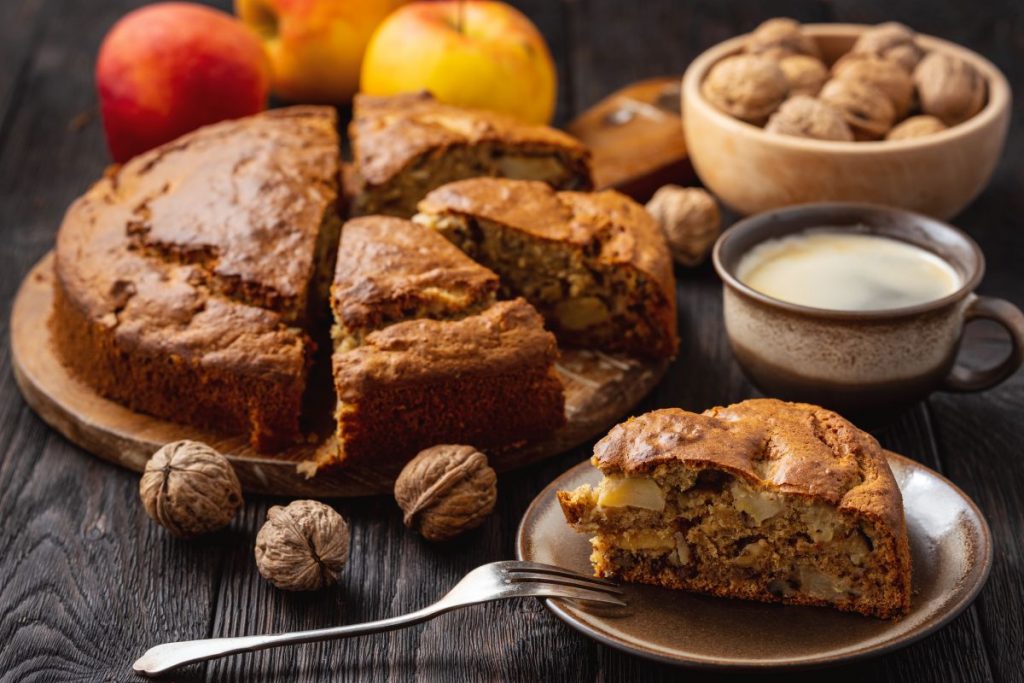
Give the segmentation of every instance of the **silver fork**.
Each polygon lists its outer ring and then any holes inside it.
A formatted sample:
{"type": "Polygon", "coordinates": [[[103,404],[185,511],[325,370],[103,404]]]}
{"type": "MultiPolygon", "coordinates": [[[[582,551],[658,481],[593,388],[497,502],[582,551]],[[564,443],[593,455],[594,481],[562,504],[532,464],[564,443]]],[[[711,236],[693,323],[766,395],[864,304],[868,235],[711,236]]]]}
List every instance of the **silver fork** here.
{"type": "Polygon", "coordinates": [[[500,561],[481,566],[471,571],[437,602],[409,614],[361,624],[279,634],[205,639],[161,644],[149,649],[133,665],[134,672],[147,676],[156,676],[185,665],[237,653],[249,652],[284,645],[305,643],[388,631],[426,621],[438,615],[464,606],[509,598],[530,597],[547,597],[577,600],[596,605],[623,607],[622,592],[613,582],[581,574],[552,565],[514,561],[500,561]]]}

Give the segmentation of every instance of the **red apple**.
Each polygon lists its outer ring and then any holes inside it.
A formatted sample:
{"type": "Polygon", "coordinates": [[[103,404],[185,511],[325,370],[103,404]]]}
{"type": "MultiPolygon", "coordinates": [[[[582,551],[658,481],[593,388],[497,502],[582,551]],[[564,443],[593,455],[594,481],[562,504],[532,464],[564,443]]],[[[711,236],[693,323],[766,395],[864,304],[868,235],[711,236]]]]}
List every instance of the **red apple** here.
{"type": "Polygon", "coordinates": [[[191,3],[168,2],[147,6],[129,13],[114,25],[103,41],[96,66],[96,79],[108,146],[115,161],[121,162],[206,124],[256,113],[265,109],[270,81],[269,65],[258,35],[229,14],[191,3]]]}

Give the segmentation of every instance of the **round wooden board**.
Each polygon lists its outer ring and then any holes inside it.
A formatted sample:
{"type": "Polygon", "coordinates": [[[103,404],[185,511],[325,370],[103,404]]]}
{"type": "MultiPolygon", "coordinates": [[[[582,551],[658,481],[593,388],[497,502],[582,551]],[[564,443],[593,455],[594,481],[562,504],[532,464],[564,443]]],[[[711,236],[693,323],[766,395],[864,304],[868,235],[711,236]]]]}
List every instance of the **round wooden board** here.
{"type": "MultiPolygon", "coordinates": [[[[99,457],[135,471],[141,471],[151,454],[164,443],[185,438],[205,442],[229,457],[246,491],[287,496],[318,497],[349,497],[389,493],[400,467],[362,465],[328,468],[308,478],[301,464],[311,461],[319,450],[336,448],[332,435],[271,455],[254,452],[245,436],[228,436],[138,413],[104,398],[69,374],[51,344],[49,323],[53,298],[53,252],[38,262],[23,281],[14,302],[11,319],[11,345],[13,372],[24,399],[46,422],[74,443],[99,457]]],[[[567,424],[543,442],[488,452],[489,460],[499,473],[572,449],[607,430],[642,399],[663,376],[668,364],[584,350],[564,350],[557,368],[565,384],[567,424]]]]}

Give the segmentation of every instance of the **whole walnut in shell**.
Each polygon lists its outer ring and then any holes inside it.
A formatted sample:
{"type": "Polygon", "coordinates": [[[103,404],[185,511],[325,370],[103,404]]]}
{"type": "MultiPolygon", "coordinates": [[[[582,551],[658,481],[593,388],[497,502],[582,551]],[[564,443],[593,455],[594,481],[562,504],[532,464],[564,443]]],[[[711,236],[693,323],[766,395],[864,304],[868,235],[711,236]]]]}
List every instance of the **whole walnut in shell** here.
{"type": "Polygon", "coordinates": [[[243,501],[241,485],[229,461],[214,449],[200,442],[183,440],[169,443],[157,450],[147,463],[139,485],[140,496],[148,515],[175,536],[187,538],[221,529],[232,520],[243,501]]]}
{"type": "Polygon", "coordinates": [[[922,111],[938,118],[949,126],[965,121],[979,112],[985,104],[987,93],[986,83],[982,75],[969,63],[954,56],[938,52],[932,52],[923,59],[915,70],[913,78],[917,88],[922,111]]]}
{"type": "Polygon", "coordinates": [[[439,445],[422,451],[404,467],[395,484],[395,498],[403,512],[405,525],[419,531],[427,540],[438,541],[447,540],[480,525],[494,508],[497,495],[495,471],[488,465],[486,456],[471,446],[461,445],[439,445]]]}
{"type": "Polygon", "coordinates": [[[782,103],[788,93],[788,84],[784,74],[776,61],[761,56],[741,54],[728,57],[715,64],[708,73],[702,85],[702,93],[715,107],[736,118],[759,125],[782,103]]]}
{"type": "Polygon", "coordinates": [[[749,54],[760,54],[774,59],[778,59],[789,55],[802,54],[820,58],[820,52],[816,42],[810,37],[804,34],[800,25],[797,21],[787,18],[773,18],[761,23],[747,38],[744,49],[749,54]]]}
{"type": "Polygon", "coordinates": [[[709,193],[699,188],[685,188],[675,185],[665,185],[656,192],[646,205],[646,209],[656,220],[663,230],[675,261],[685,266],[695,266],[703,261],[721,230],[721,216],[717,202],[709,193]]]}
{"type": "Polygon", "coordinates": [[[825,140],[853,141],[854,136],[842,113],[832,106],[806,95],[798,95],[787,100],[770,118],[765,130],[772,133],[825,140]]]}
{"type": "Polygon", "coordinates": [[[895,109],[888,97],[878,89],[861,81],[831,79],[823,88],[818,97],[821,101],[839,110],[854,134],[856,140],[872,140],[882,138],[893,125],[895,118],[895,109]]]}
{"type": "Polygon", "coordinates": [[[910,75],[924,55],[924,50],[916,43],[916,34],[906,26],[897,22],[887,22],[874,27],[861,34],[850,51],[854,54],[868,54],[897,63],[910,75]]]}
{"type": "Polygon", "coordinates": [[[897,63],[869,54],[846,54],[832,68],[833,77],[840,80],[856,80],[872,86],[883,92],[894,106],[896,119],[902,119],[910,109],[913,102],[914,92],[914,84],[910,75],[897,63]]]}
{"type": "Polygon", "coordinates": [[[779,60],[779,66],[783,72],[788,82],[790,96],[801,94],[813,96],[817,95],[820,90],[829,77],[828,68],[820,59],[806,55],[790,55],[779,60]]]}
{"type": "Polygon", "coordinates": [[[313,500],[296,500],[285,507],[273,505],[268,512],[267,520],[257,534],[255,556],[258,569],[262,576],[279,588],[286,590],[299,591],[317,590],[335,584],[349,557],[349,528],[343,517],[331,507],[313,500]]]}
{"type": "Polygon", "coordinates": [[[899,140],[915,138],[934,134],[942,131],[948,128],[943,122],[934,116],[926,115],[917,115],[909,118],[900,123],[890,130],[886,137],[887,140],[899,140]]]}

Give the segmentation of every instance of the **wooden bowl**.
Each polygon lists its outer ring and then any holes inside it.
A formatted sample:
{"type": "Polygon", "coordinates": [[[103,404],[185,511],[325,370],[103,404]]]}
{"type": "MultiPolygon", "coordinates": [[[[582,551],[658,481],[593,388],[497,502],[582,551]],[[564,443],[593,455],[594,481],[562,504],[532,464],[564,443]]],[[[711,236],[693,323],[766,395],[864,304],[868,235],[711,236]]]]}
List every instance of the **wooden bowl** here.
{"type": "MultiPolygon", "coordinates": [[[[938,50],[956,55],[973,65],[987,80],[989,97],[983,110],[969,120],[934,135],[898,141],[843,142],[817,140],[767,133],[762,129],[729,116],[712,106],[700,93],[700,86],[708,70],[718,61],[740,51],[747,36],[739,36],[710,48],[693,61],[683,77],[682,98],[685,140],[694,167],[705,186],[739,214],[751,214],[794,204],[825,201],[858,201],[894,206],[944,219],[954,216],[979,194],[990,179],[1003,147],[1009,122],[1011,94],[1006,78],[992,63],[970,50],[934,37],[918,35],[919,44],[927,50],[938,50]]],[[[805,24],[805,32],[817,40],[826,63],[830,64],[851,48],[857,37],[871,26],[848,24],[805,24]]]]}

